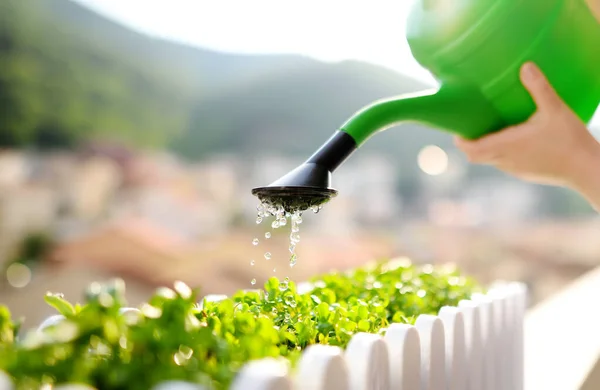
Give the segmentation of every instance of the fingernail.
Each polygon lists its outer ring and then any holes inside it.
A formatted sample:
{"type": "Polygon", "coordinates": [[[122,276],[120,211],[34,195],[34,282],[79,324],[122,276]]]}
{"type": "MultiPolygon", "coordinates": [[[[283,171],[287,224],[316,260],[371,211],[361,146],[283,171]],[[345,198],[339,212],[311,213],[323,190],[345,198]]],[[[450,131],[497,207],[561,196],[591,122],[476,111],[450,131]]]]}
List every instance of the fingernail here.
{"type": "Polygon", "coordinates": [[[522,75],[523,81],[530,82],[535,81],[537,78],[539,73],[538,72],[537,68],[533,63],[529,62],[525,64],[524,64],[522,68],[522,75]]]}

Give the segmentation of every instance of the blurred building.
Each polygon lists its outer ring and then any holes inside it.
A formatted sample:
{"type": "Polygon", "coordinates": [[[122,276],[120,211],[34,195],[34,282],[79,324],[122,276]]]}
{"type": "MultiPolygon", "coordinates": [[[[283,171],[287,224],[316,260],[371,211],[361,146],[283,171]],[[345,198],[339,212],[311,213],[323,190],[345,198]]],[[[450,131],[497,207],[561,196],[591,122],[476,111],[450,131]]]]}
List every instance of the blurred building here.
{"type": "Polygon", "coordinates": [[[2,254],[5,255],[10,251],[12,246],[28,233],[39,231],[46,231],[52,229],[57,217],[59,206],[58,199],[55,192],[47,188],[36,185],[23,185],[25,186],[7,188],[0,192],[0,242],[2,254]]]}

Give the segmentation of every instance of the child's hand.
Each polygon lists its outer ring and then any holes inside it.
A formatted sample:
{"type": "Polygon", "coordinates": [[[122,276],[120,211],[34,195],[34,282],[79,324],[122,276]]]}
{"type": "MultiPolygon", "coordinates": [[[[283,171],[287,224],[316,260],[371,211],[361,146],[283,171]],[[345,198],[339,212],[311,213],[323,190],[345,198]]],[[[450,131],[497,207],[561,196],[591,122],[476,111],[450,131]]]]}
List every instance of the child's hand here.
{"type": "Polygon", "coordinates": [[[505,172],[522,179],[542,184],[567,186],[582,192],[587,191],[584,187],[594,181],[600,180],[600,145],[593,137],[584,124],[559,97],[540,70],[532,62],[523,66],[521,70],[521,80],[531,95],[538,109],[526,122],[500,131],[473,141],[456,138],[456,144],[467,156],[470,162],[492,165],[505,172]]]}

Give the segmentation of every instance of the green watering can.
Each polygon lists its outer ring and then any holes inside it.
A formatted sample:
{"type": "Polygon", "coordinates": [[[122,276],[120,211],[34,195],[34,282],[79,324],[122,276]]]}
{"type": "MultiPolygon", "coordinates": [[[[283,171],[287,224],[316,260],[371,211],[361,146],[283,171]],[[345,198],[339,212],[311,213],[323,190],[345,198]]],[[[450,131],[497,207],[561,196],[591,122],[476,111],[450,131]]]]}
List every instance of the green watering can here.
{"type": "Polygon", "coordinates": [[[377,101],[357,112],[349,119],[303,164],[266,187],[253,188],[252,192],[264,203],[283,206],[287,212],[301,211],[323,204],[336,195],[337,191],[330,186],[332,172],[374,133],[405,122],[414,121],[471,139],[475,139],[505,127],[525,121],[535,110],[535,104],[519,78],[520,67],[527,61],[533,61],[539,66],[566,104],[585,122],[589,122],[600,103],[600,25],[584,0],[417,0],[410,12],[405,33],[414,58],[440,82],[440,89],[405,95],[377,101]]]}

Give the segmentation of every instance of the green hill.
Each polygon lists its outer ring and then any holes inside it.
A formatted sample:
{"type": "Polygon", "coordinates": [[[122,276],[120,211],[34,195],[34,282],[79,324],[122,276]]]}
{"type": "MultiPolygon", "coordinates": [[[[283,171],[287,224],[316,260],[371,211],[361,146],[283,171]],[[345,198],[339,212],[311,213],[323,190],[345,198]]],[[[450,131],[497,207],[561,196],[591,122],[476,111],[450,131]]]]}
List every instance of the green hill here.
{"type": "MultiPolygon", "coordinates": [[[[90,137],[108,137],[143,146],[169,145],[189,158],[200,158],[209,153],[223,151],[252,153],[272,147],[282,152],[305,155],[310,152],[356,110],[375,99],[425,88],[419,83],[394,72],[371,65],[353,62],[329,64],[294,55],[242,55],[213,52],[158,39],[135,32],[70,0],[4,0],[0,5],[0,99],[3,108],[0,112],[0,146],[38,145],[43,147],[68,145],[90,137]]],[[[400,155],[405,154],[408,145],[422,144],[432,137],[439,142],[448,142],[448,136],[426,131],[411,132],[409,127],[403,132],[392,131],[374,138],[366,147],[400,155]]]]}
{"type": "Polygon", "coordinates": [[[242,80],[288,66],[299,66],[313,61],[298,56],[248,56],[217,53],[160,40],[135,32],[105,18],[70,0],[3,0],[0,4],[0,129],[0,145],[7,146],[35,145],[40,146],[64,146],[89,137],[100,136],[132,142],[141,146],[163,145],[182,130],[188,121],[191,105],[214,89],[236,84],[242,80]]]}
{"type": "MultiPolygon", "coordinates": [[[[426,89],[426,85],[393,71],[354,61],[333,64],[315,63],[292,71],[285,69],[220,92],[199,101],[192,114],[188,129],[175,144],[176,149],[191,158],[216,150],[232,149],[250,156],[262,151],[275,150],[290,154],[305,155],[313,151],[354,112],[376,99],[426,89]]],[[[391,129],[372,138],[363,148],[400,157],[405,156],[413,161],[419,148],[428,143],[433,142],[451,147],[452,141],[448,135],[413,125],[406,125],[399,129],[391,129]]]]}

